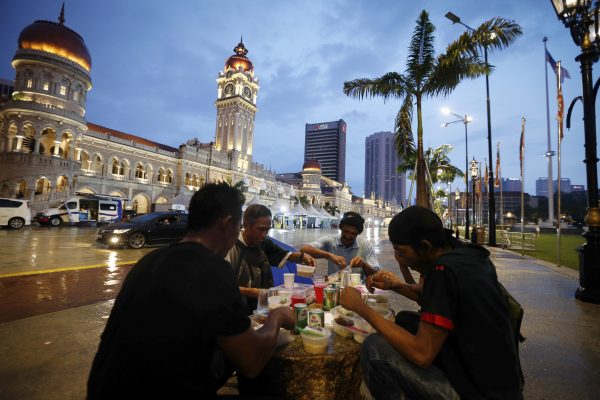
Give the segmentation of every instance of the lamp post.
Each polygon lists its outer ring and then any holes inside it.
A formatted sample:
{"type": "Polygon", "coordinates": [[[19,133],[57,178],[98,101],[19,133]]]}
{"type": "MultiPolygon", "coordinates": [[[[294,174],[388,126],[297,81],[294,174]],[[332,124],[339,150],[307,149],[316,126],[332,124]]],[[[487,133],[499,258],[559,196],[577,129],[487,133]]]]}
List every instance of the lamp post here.
{"type": "Polygon", "coordinates": [[[459,211],[458,204],[460,200],[460,192],[458,188],[457,187],[455,194],[455,199],[456,219],[456,237],[458,240],[459,236],[459,228],[458,230],[459,222],[459,216],[458,209],[459,211]]]}
{"type": "MultiPolygon", "coordinates": [[[[475,232],[476,224],[477,226],[476,215],[476,182],[478,174],[478,162],[473,158],[470,164],[470,171],[472,180],[473,190],[473,208],[472,206],[473,212],[473,232],[475,232]]],[[[475,239],[474,235],[472,235],[471,239],[475,239]]]]}
{"type": "MultiPolygon", "coordinates": [[[[487,137],[488,145],[488,166],[489,172],[488,195],[488,244],[491,246],[496,246],[496,232],[495,209],[494,178],[492,155],[492,142],[491,119],[489,87],[489,74],[487,71],[485,76],[486,84],[486,97],[487,119],[487,129],[488,133],[487,137]]],[[[471,31],[475,30],[462,22],[461,22],[460,18],[451,12],[448,12],[445,16],[455,24],[456,22],[471,31]]],[[[488,60],[488,56],[487,43],[483,43],[484,51],[484,60],[486,67],[489,67],[488,60]]]]}
{"type": "Polygon", "coordinates": [[[599,20],[599,3],[591,0],[550,0],[558,17],[570,31],[575,44],[581,48],[581,54],[575,58],[580,62],[582,75],[585,152],[586,177],[588,190],[588,207],[584,221],[588,226],[588,230],[583,235],[587,242],[578,249],[579,259],[580,286],[575,293],[575,297],[582,301],[600,304],[600,212],[598,206],[597,160],[596,144],[595,97],[592,78],[592,66],[598,59],[600,53],[599,20]]]}
{"type": "Polygon", "coordinates": [[[469,172],[468,151],[468,130],[467,125],[472,121],[472,117],[465,114],[464,116],[459,115],[452,112],[448,109],[444,108],[442,112],[447,115],[451,115],[459,119],[449,122],[442,124],[442,127],[446,127],[451,124],[458,123],[463,123],[465,128],[465,180],[466,196],[465,219],[465,239],[469,239],[469,227],[470,223],[469,216],[469,199],[468,176],[469,172]]]}

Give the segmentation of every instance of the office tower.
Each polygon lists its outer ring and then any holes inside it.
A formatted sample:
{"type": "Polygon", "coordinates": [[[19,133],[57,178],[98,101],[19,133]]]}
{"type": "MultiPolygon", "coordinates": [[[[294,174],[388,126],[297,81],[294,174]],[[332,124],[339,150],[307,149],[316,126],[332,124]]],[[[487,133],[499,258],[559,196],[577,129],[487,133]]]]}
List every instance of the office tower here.
{"type": "Polygon", "coordinates": [[[322,175],[341,183],[345,183],[345,164],[346,142],[346,122],[341,119],[337,121],[310,124],[306,124],[305,131],[305,143],[304,162],[314,158],[320,162],[322,170],[322,175]]]}
{"type": "Polygon", "coordinates": [[[403,203],[406,197],[406,177],[404,173],[398,173],[397,168],[399,161],[397,154],[393,132],[378,132],[373,134],[365,139],[365,180],[364,193],[365,197],[370,197],[373,192],[376,197],[389,201],[394,199],[398,204],[403,203]]]}

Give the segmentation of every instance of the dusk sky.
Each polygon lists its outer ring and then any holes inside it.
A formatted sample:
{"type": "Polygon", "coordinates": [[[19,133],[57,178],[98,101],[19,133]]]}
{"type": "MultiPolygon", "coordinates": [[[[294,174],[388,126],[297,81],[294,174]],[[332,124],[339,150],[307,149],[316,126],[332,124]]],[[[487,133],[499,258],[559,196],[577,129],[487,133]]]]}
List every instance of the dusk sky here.
{"type": "MultiPolygon", "coordinates": [[[[473,28],[495,16],[513,19],[522,26],[524,33],[510,48],[489,54],[489,62],[496,68],[490,76],[491,111],[494,160],[498,140],[501,147],[502,177],[518,178],[521,117],[526,117],[525,190],[535,195],[535,179],[546,176],[546,116],[543,36],[548,36],[548,50],[572,75],[564,84],[565,109],[581,91],[581,74],[575,58],[579,52],[568,31],[557,18],[549,1],[532,0],[466,1],[382,1],[376,0],[266,1],[158,1],[154,0],[67,1],[65,7],[66,25],[83,37],[92,57],[92,89],[87,96],[87,121],[176,147],[194,137],[206,143],[214,139],[216,112],[214,104],[217,94],[216,77],[242,35],[260,84],[255,128],[254,160],[280,173],[302,170],[305,124],[343,119],[347,122],[346,178],[354,193],[362,196],[364,187],[364,138],[375,132],[392,130],[400,101],[376,98],[357,101],[342,94],[343,82],[359,78],[375,78],[391,71],[404,72],[409,41],[421,10],[427,10],[436,29],[435,40],[438,53],[465,30],[461,25],[454,25],[443,16],[450,10],[473,28]]],[[[447,143],[453,145],[452,162],[463,170],[465,155],[464,126],[458,123],[442,129],[440,124],[453,120],[440,112],[445,105],[458,114],[469,114],[474,120],[469,126],[469,156],[482,161],[487,155],[485,78],[462,82],[448,98],[428,98],[423,101],[424,141],[426,149],[447,143]]],[[[14,80],[14,69],[10,66],[21,30],[36,20],[57,20],[62,2],[57,0],[1,0],[0,78],[14,80]]],[[[562,178],[570,177],[572,184],[585,184],[582,108],[580,103],[574,108],[572,126],[563,139],[562,178]]],[[[556,87],[553,70],[548,67],[552,140],[556,151],[556,87]]],[[[464,189],[464,183],[456,181],[452,188],[464,189]]]]}

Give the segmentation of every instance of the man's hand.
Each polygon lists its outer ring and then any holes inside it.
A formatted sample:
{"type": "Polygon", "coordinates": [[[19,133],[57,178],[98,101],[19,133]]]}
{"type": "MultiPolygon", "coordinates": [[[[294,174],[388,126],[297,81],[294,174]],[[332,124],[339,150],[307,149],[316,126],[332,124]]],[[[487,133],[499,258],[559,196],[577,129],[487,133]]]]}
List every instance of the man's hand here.
{"type": "Polygon", "coordinates": [[[352,258],[349,264],[349,266],[353,268],[357,267],[364,268],[364,265],[366,265],[366,263],[362,257],[358,256],[352,258]]]}
{"type": "Polygon", "coordinates": [[[315,264],[315,260],[310,254],[306,253],[301,253],[302,256],[300,260],[300,263],[306,265],[313,266],[314,268],[315,264]]]}
{"type": "Polygon", "coordinates": [[[329,258],[332,262],[340,267],[340,269],[344,269],[346,266],[346,261],[344,257],[333,254],[331,254],[330,258],[329,258]]]}
{"type": "Polygon", "coordinates": [[[368,289],[375,288],[385,290],[389,290],[396,286],[400,283],[399,278],[394,275],[393,273],[386,271],[379,270],[373,274],[367,276],[366,285],[368,289]]]}
{"type": "Polygon", "coordinates": [[[286,329],[291,330],[295,328],[295,320],[294,313],[290,307],[279,307],[270,311],[268,315],[268,319],[272,318],[276,318],[280,322],[280,326],[286,329]]]}
{"type": "Polygon", "coordinates": [[[345,287],[341,293],[340,300],[340,304],[345,308],[359,313],[360,315],[359,309],[365,305],[360,292],[356,288],[350,287],[345,287]]]}

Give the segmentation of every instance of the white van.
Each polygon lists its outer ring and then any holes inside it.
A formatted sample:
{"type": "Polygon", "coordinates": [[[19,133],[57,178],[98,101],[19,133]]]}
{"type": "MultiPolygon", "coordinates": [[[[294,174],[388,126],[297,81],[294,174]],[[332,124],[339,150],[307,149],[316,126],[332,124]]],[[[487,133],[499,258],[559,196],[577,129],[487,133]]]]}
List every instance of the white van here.
{"type": "Polygon", "coordinates": [[[126,199],[114,196],[78,193],[77,196],[68,199],[68,200],[58,203],[36,215],[34,220],[43,225],[59,226],[64,223],[70,224],[99,223],[107,224],[117,222],[121,220],[123,216],[123,203],[126,199]]]}
{"type": "Polygon", "coordinates": [[[25,225],[31,225],[31,215],[29,203],[27,200],[12,199],[6,198],[0,198],[0,226],[7,226],[13,229],[19,229],[25,225]]]}

